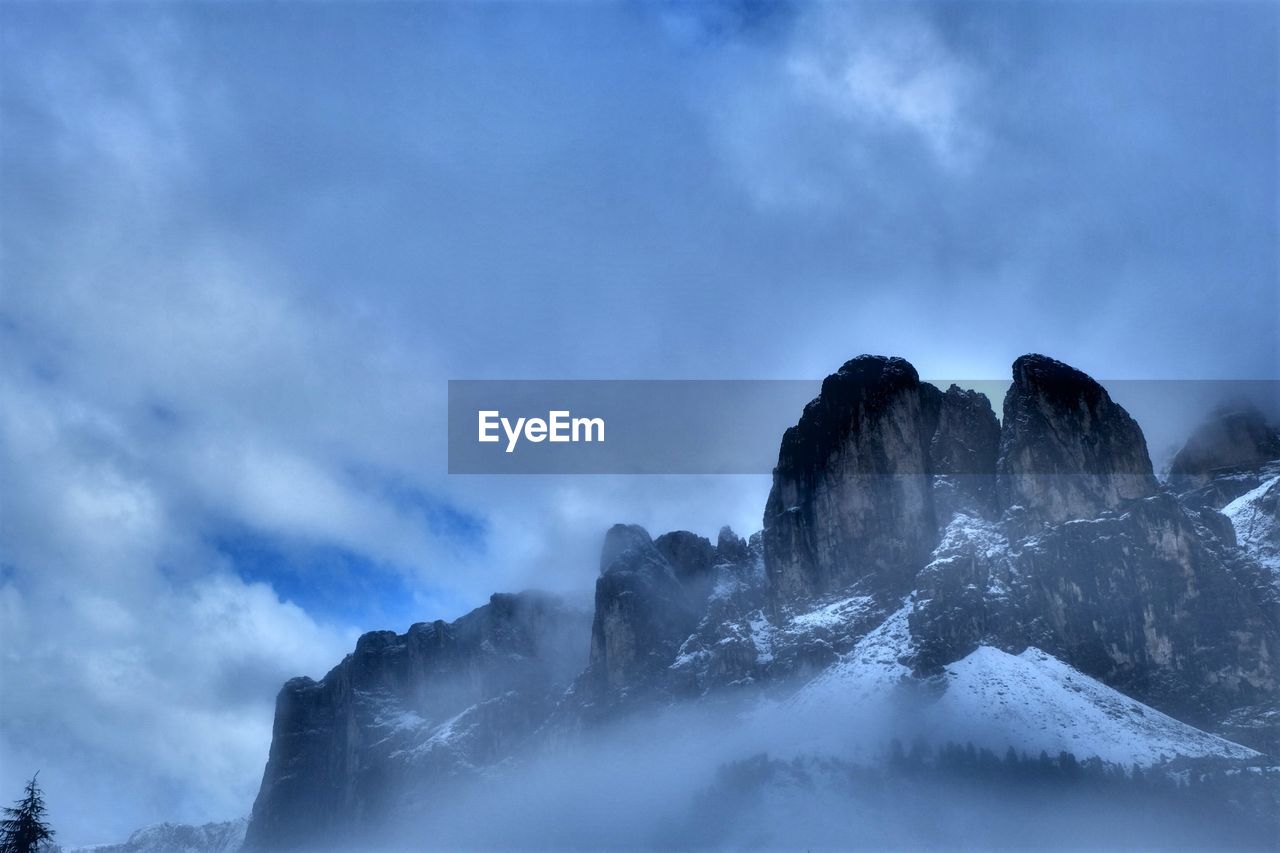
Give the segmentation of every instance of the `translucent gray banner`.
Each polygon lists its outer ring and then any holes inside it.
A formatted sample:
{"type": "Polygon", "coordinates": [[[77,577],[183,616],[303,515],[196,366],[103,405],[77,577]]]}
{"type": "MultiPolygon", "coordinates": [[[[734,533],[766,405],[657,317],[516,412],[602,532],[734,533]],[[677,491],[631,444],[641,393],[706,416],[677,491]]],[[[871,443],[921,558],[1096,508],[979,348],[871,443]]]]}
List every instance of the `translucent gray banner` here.
{"type": "MultiPolygon", "coordinates": [[[[818,394],[822,380],[450,380],[448,386],[448,469],[451,474],[768,474],[775,465],[783,432],[797,422],[806,404],[818,394]]],[[[1258,407],[1274,423],[1280,413],[1280,380],[1115,380],[1102,382],[1114,400],[1125,407],[1142,425],[1156,470],[1203,420],[1217,407],[1243,405],[1258,407]]],[[[928,380],[943,390],[953,384],[986,394],[999,418],[1009,380],[928,380]]]]}

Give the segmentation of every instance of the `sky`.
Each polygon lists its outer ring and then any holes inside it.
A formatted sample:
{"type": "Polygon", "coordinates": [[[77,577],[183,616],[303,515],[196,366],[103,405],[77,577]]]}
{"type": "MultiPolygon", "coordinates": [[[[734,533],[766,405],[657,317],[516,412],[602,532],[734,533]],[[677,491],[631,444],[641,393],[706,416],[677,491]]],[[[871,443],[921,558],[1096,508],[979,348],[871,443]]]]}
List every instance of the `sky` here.
{"type": "Polygon", "coordinates": [[[247,814],[265,763],[275,691],[291,675],[323,676],[363,631],[461,615],[496,591],[540,587],[589,601],[602,531],[618,520],[712,535],[726,522],[744,534],[759,528],[768,477],[448,477],[444,435],[448,378],[786,378],[816,381],[859,352],[904,355],[926,376],[1002,379],[1020,353],[1042,351],[1105,379],[1280,379],[1277,237],[1277,5],[1251,2],[1059,2],[764,4],[754,2],[107,4],[4,2],[0,7],[0,799],[38,769],[64,843],[114,841],[147,822],[225,819],[247,814]]]}

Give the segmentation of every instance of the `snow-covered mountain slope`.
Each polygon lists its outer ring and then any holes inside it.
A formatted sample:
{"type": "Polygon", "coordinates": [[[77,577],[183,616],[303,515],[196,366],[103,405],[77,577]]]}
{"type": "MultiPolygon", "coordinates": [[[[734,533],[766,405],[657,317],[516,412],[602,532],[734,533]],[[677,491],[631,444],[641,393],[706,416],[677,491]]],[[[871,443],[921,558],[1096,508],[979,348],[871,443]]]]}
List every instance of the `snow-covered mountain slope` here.
{"type": "Polygon", "coordinates": [[[939,730],[952,738],[994,748],[1011,746],[1024,751],[1071,752],[1079,757],[1096,756],[1113,763],[1149,765],[1179,756],[1197,757],[1218,756],[1244,759],[1258,757],[1256,752],[1185,724],[1128,697],[1033,647],[1016,656],[985,645],[946,669],[947,688],[933,709],[939,730]]]}
{"type": "Polygon", "coordinates": [[[1255,558],[1270,571],[1274,583],[1280,586],[1280,477],[1273,477],[1226,505],[1221,511],[1231,520],[1240,547],[1255,558]]]}
{"type": "Polygon", "coordinates": [[[1036,648],[1029,648],[1016,655],[983,645],[933,678],[914,678],[905,662],[914,652],[908,622],[911,604],[905,604],[837,663],[808,683],[778,711],[802,721],[794,730],[806,733],[791,743],[799,750],[837,749],[853,755],[883,747],[886,736],[922,737],[935,743],[968,742],[1001,753],[1009,747],[1028,754],[1070,752],[1080,759],[1095,756],[1112,763],[1150,765],[1172,758],[1217,756],[1244,759],[1258,756],[1252,750],[1184,724],[1109,687],[1036,648]]]}
{"type": "Polygon", "coordinates": [[[143,828],[134,832],[126,842],[65,849],[64,853],[238,853],[244,842],[248,821],[247,817],[235,820],[194,826],[184,824],[164,823],[143,828]]]}
{"type": "Polygon", "coordinates": [[[801,709],[827,707],[831,704],[868,703],[884,700],[910,676],[910,669],[902,661],[914,651],[908,621],[911,605],[905,604],[877,628],[869,633],[842,659],[812,681],[793,700],[794,706],[801,709]]]}

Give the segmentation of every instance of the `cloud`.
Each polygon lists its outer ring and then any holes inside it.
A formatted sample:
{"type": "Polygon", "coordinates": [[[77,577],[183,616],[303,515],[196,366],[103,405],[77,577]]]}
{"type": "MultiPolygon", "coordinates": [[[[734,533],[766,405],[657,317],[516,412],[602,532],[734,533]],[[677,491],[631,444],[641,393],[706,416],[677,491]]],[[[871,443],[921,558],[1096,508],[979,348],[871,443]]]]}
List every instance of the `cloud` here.
{"type": "Polygon", "coordinates": [[[537,586],[590,597],[601,532],[616,520],[713,535],[724,522],[747,534],[758,527],[769,478],[448,478],[444,466],[446,378],[818,378],[861,351],[907,355],[925,375],[1000,379],[1018,353],[1044,350],[1096,373],[1128,376],[1273,375],[1276,363],[1275,222],[1274,177],[1275,12],[1247,6],[1153,12],[1119,3],[1083,16],[1073,6],[837,4],[753,17],[732,4],[672,16],[619,4],[513,7],[413,4],[148,7],[15,4],[0,5],[0,243],[0,478],[6,486],[0,522],[0,782],[12,791],[39,766],[64,842],[110,840],[149,820],[223,818],[246,812],[266,754],[273,694],[287,676],[324,674],[360,631],[460,615],[495,591],[537,586]]]}
{"type": "Polygon", "coordinates": [[[266,584],[248,584],[220,568],[214,555],[203,552],[152,482],[135,475],[103,453],[95,417],[75,405],[16,386],[6,377],[0,431],[0,466],[11,492],[1,521],[0,646],[5,650],[0,675],[0,764],[11,787],[19,776],[41,769],[56,823],[69,841],[123,836],[141,821],[169,818],[196,820],[241,814],[252,793],[270,728],[271,698],[282,679],[302,671],[319,675],[353,640],[351,630],[319,625],[299,608],[282,602],[266,584]]]}
{"type": "Polygon", "coordinates": [[[784,66],[801,96],[807,96],[850,122],[850,137],[869,132],[891,133],[904,130],[917,137],[942,167],[959,171],[969,168],[980,149],[980,132],[970,104],[981,95],[979,73],[947,47],[929,22],[918,17],[879,19],[866,13],[865,6],[843,5],[827,8],[804,28],[784,66]]]}
{"type": "Polygon", "coordinates": [[[837,210],[853,198],[865,203],[881,193],[874,175],[909,165],[959,179],[971,173],[983,155],[985,130],[979,105],[986,92],[980,67],[946,42],[938,23],[919,9],[843,3],[818,5],[764,48],[726,50],[732,59],[717,89],[720,140],[744,188],[763,206],[822,213],[837,210]]]}

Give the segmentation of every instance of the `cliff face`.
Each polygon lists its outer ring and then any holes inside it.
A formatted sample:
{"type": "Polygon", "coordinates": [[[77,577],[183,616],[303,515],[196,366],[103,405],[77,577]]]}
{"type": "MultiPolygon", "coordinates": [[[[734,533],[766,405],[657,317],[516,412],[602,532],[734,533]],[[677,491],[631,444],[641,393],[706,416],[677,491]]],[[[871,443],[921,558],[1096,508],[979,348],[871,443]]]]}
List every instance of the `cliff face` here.
{"type": "Polygon", "coordinates": [[[984,397],[952,387],[944,395],[920,383],[913,368],[899,359],[860,357],[842,367],[783,440],[765,521],[764,557],[771,598],[794,610],[829,593],[913,594],[909,622],[918,647],[915,666],[933,672],[986,644],[1016,652],[1033,645],[1145,700],[1204,721],[1231,707],[1272,695],[1276,687],[1274,623],[1221,556],[1221,533],[1170,494],[1160,494],[1140,427],[1094,379],[1044,355],[1018,358],[999,427],[984,397]]]}
{"type": "Polygon", "coordinates": [[[987,397],[980,393],[952,385],[942,396],[937,426],[930,443],[930,458],[936,518],[943,527],[959,512],[982,518],[998,517],[1000,507],[994,478],[1000,447],[1000,424],[987,397]]]}
{"type": "Polygon", "coordinates": [[[857,579],[869,590],[893,594],[909,591],[911,579],[936,542],[936,519],[930,484],[930,446],[938,420],[941,392],[921,382],[914,368],[903,359],[863,356],[850,361],[823,382],[821,395],[806,407],[798,424],[785,432],[764,517],[764,556],[773,599],[777,605],[844,588],[857,579]]]}
{"type": "Polygon", "coordinates": [[[1014,361],[1013,384],[1005,398],[996,484],[1002,508],[1023,507],[1031,518],[1051,524],[1096,516],[1101,512],[1153,493],[1157,487],[1144,437],[1138,424],[1092,378],[1062,363],[1041,355],[1026,355],[1014,361]]]}
{"type": "Polygon", "coordinates": [[[1167,492],[1136,502],[1125,511],[1044,528],[1034,536],[1010,539],[1007,532],[1017,526],[984,524],[959,516],[932,561],[921,574],[909,619],[919,643],[915,666],[933,673],[984,644],[1015,652],[1030,646],[1044,650],[1099,680],[1183,719],[1211,727],[1234,708],[1275,699],[1276,689],[1277,620],[1274,606],[1257,592],[1250,561],[1204,524],[1210,520],[1182,506],[1167,492]]]}
{"type": "Polygon", "coordinates": [[[605,699],[615,693],[624,694],[661,674],[673,659],[678,646],[695,626],[705,601],[715,550],[706,539],[684,532],[666,534],[655,543],[639,526],[615,525],[607,534],[602,556],[602,573],[597,582],[589,668],[585,683],[596,695],[605,699]]]}
{"type": "Polygon", "coordinates": [[[348,834],[376,825],[384,816],[401,812],[407,798],[421,795],[458,774],[499,760],[523,743],[551,712],[558,697],[585,662],[590,616],[539,593],[495,594],[487,604],[453,622],[417,623],[401,636],[387,630],[362,635],[354,651],[320,681],[300,677],[285,684],[278,697],[271,750],[246,839],[247,850],[312,849],[349,840],[348,834]]]}
{"type": "Polygon", "coordinates": [[[1021,605],[1027,640],[1128,693],[1205,726],[1232,708],[1257,702],[1276,693],[1276,624],[1222,557],[1222,543],[1168,493],[1139,501],[1122,514],[1064,524],[1024,544],[1016,565],[1029,584],[1021,605]]]}
{"type": "Polygon", "coordinates": [[[872,674],[874,684],[948,684],[983,661],[1039,661],[1070,679],[1092,679],[1183,720],[1263,749],[1280,749],[1277,660],[1280,651],[1280,522],[1277,509],[1280,449],[1235,418],[1199,430],[1181,454],[1173,489],[1156,482],[1139,425],[1087,375],[1042,355],[1017,359],[1000,422],[985,396],[953,386],[944,392],[924,382],[903,359],[861,356],[840,367],[782,440],[762,532],[745,541],[726,527],[713,542],[684,530],[652,538],[643,528],[616,524],[605,537],[591,616],[537,594],[503,595],[455,622],[415,624],[406,634],[367,633],[349,657],[319,682],[295,678],[279,696],[272,749],[248,835],[248,849],[316,848],[428,801],[432,791],[514,760],[527,748],[649,706],[762,689],[777,693],[872,674]]]}

